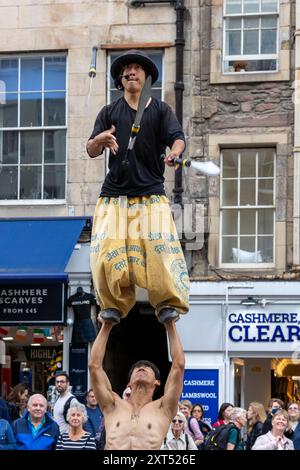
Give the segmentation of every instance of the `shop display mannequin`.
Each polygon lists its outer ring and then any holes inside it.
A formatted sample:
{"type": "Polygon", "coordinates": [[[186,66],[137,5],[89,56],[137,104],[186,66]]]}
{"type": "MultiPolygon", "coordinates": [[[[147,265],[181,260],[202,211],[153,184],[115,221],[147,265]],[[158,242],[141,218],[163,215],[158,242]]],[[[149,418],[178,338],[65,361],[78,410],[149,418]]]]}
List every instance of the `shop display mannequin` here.
{"type": "Polygon", "coordinates": [[[95,341],[96,333],[95,328],[93,323],[91,319],[91,306],[94,305],[96,306],[96,300],[93,294],[84,292],[83,288],[80,285],[77,289],[76,293],[70,296],[67,302],[68,307],[72,307],[74,314],[74,323],[72,335],[72,344],[79,343],[86,343],[95,341]]]}

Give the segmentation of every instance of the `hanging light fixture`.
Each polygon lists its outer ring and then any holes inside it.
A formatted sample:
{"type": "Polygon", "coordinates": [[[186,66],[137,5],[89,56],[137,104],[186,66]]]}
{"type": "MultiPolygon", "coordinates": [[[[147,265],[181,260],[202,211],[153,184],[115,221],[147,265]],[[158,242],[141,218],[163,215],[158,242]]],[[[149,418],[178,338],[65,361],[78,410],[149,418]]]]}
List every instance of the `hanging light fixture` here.
{"type": "Polygon", "coordinates": [[[244,306],[254,306],[259,304],[259,303],[258,299],[253,298],[255,297],[249,296],[245,299],[241,300],[240,304],[244,306]]]}
{"type": "Polygon", "coordinates": [[[22,341],[26,338],[27,334],[27,327],[18,327],[17,331],[16,332],[16,341],[22,341]]]}

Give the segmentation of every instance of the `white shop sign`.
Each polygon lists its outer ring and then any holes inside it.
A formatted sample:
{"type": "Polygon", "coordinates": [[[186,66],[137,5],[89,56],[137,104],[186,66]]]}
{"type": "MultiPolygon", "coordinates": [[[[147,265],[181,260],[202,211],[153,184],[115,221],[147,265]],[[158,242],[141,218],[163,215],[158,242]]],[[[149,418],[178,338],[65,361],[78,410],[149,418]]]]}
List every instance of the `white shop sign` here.
{"type": "Polygon", "coordinates": [[[300,306],[285,305],[278,306],[277,304],[276,308],[260,309],[253,308],[245,310],[241,309],[235,311],[229,310],[228,315],[228,338],[229,350],[234,351],[291,351],[291,353],[298,348],[300,351],[300,306]]]}

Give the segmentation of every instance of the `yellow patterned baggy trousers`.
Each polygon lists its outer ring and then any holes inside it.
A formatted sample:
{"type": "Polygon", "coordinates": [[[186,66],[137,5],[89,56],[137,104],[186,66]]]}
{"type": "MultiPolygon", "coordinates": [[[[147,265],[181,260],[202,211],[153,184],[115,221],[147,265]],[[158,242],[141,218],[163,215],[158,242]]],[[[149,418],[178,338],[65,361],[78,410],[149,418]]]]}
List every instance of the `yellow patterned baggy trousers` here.
{"type": "Polygon", "coordinates": [[[129,197],[122,196],[118,197],[100,197],[96,206],[93,223],[90,260],[94,287],[98,303],[102,310],[112,308],[119,310],[124,318],[135,304],[135,285],[147,289],[150,303],[155,309],[157,315],[162,308],[171,307],[181,314],[187,313],[189,306],[189,278],[186,265],[167,197],[163,196],[151,196],[129,197]]]}

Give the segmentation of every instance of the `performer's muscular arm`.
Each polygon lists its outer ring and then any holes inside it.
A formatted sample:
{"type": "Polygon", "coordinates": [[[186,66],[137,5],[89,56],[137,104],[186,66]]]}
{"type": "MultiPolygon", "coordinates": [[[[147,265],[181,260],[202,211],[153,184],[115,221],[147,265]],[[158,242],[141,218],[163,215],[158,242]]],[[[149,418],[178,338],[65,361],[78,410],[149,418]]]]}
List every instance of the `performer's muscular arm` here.
{"type": "Polygon", "coordinates": [[[182,393],[185,359],[183,350],[176,328],[174,321],[164,322],[167,331],[170,347],[170,352],[172,360],[172,366],[165,386],[164,395],[162,398],[162,407],[171,420],[175,416],[178,406],[178,402],[182,393]]]}
{"type": "Polygon", "coordinates": [[[103,368],[103,361],[106,349],[106,347],[109,335],[113,327],[113,323],[104,321],[102,324],[101,329],[92,347],[89,362],[89,369],[94,392],[95,396],[100,407],[102,409],[112,406],[114,406],[114,396],[110,382],[103,368]]]}

